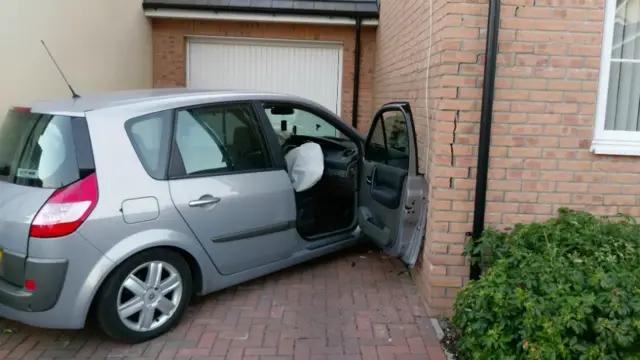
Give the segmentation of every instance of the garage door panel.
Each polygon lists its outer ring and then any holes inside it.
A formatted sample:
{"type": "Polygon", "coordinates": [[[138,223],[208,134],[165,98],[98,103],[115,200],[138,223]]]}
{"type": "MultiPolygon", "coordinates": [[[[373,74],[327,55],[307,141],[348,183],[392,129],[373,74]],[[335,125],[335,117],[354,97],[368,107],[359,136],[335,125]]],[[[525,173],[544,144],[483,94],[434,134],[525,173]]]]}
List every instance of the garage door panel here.
{"type": "Polygon", "coordinates": [[[339,113],[341,63],[341,46],[322,46],[266,42],[207,42],[193,41],[189,43],[188,72],[188,86],[194,88],[275,92],[301,96],[316,101],[334,112],[339,113]]]}

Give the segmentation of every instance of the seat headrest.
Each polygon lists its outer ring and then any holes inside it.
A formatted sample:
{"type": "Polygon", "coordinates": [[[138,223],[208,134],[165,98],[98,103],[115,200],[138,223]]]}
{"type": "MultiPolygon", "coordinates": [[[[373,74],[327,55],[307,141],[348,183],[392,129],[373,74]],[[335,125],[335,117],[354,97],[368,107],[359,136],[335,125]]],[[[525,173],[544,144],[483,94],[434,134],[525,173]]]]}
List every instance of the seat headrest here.
{"type": "Polygon", "coordinates": [[[242,126],[235,129],[233,135],[234,145],[241,145],[245,146],[250,145],[256,145],[256,138],[254,132],[248,127],[244,127],[242,126]]]}

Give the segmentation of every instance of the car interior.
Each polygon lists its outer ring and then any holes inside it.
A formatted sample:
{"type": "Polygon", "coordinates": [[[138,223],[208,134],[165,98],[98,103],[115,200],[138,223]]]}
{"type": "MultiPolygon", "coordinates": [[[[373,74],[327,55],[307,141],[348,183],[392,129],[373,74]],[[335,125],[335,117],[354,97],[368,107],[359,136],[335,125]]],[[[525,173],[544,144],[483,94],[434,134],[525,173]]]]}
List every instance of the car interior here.
{"type": "MultiPolygon", "coordinates": [[[[303,167],[313,167],[315,179],[311,186],[295,193],[297,212],[297,229],[301,236],[310,241],[322,239],[328,236],[355,228],[357,222],[358,148],[356,143],[342,134],[326,120],[307,111],[281,104],[264,104],[266,114],[277,135],[285,161],[290,152],[308,143],[316,144],[321,152],[318,157],[302,159],[303,167]],[[307,164],[312,160],[320,163],[307,164]]],[[[188,174],[225,172],[231,168],[235,170],[261,169],[266,163],[265,154],[262,150],[264,145],[255,129],[248,125],[253,117],[245,108],[237,107],[218,112],[189,110],[178,115],[183,121],[192,120],[193,124],[200,124],[217,144],[221,151],[220,158],[206,163],[190,164],[188,174]]],[[[380,203],[392,208],[397,208],[404,177],[385,176],[385,171],[380,171],[372,194],[380,203]]],[[[404,149],[387,150],[385,146],[380,147],[372,146],[367,151],[371,156],[389,165],[396,165],[400,168],[405,168],[409,158],[404,149]]],[[[191,134],[188,141],[177,141],[182,151],[202,152],[209,138],[199,140],[191,134]]],[[[292,169],[288,169],[293,182],[292,169]]],[[[189,159],[200,159],[196,155],[189,159]]],[[[401,139],[395,143],[407,142],[401,139]]]]}
{"type": "MultiPolygon", "coordinates": [[[[279,120],[274,128],[279,137],[281,147],[285,156],[294,149],[306,143],[313,142],[321,147],[324,159],[323,174],[319,181],[309,189],[296,193],[297,217],[297,227],[299,234],[309,240],[315,240],[356,227],[356,194],[358,156],[357,145],[351,140],[345,137],[328,135],[321,133],[317,135],[307,131],[303,133],[297,129],[301,124],[291,124],[289,120],[296,110],[291,107],[280,105],[265,105],[266,112],[271,121],[279,120]]],[[[304,124],[305,129],[319,129],[319,124],[304,124]]]]}

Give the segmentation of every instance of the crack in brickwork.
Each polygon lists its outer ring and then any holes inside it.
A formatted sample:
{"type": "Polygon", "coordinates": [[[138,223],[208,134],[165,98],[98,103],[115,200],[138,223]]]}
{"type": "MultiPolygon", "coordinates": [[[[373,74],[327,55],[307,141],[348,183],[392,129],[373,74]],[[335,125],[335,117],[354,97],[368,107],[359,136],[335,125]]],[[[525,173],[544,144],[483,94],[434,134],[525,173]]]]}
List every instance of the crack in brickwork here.
{"type": "MultiPolygon", "coordinates": [[[[561,206],[566,206],[603,215],[614,215],[620,211],[640,217],[640,164],[635,157],[612,157],[592,155],[589,151],[592,137],[600,61],[604,0],[502,0],[498,61],[488,188],[486,222],[488,226],[501,228],[522,222],[541,221],[553,216],[561,206]]],[[[411,0],[383,0],[378,38],[374,94],[375,104],[390,99],[408,97],[417,108],[426,108],[430,118],[418,117],[418,144],[429,143],[429,152],[422,158],[430,185],[427,230],[424,250],[417,269],[430,315],[450,314],[458,290],[468,282],[469,264],[462,256],[467,233],[471,231],[481,102],[488,5],[487,0],[467,1],[433,0],[433,10],[429,10],[430,2],[411,0]],[[426,62],[428,36],[432,36],[428,90],[422,85],[416,88],[430,96],[413,96],[417,83],[425,85],[415,63],[426,62]],[[433,28],[429,32],[430,14],[434,14],[433,28]],[[403,82],[410,75],[412,80],[403,82]]]]}

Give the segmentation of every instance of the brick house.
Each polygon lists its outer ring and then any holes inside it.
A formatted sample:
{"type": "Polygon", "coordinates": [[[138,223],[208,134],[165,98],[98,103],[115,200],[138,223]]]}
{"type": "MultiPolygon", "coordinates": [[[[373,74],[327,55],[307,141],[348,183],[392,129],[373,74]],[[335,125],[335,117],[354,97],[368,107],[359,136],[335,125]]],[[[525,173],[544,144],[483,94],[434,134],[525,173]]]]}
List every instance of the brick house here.
{"type": "Polygon", "coordinates": [[[161,0],[144,0],[143,6],[152,23],[154,55],[153,78],[155,87],[187,86],[204,88],[263,89],[278,92],[295,93],[318,102],[346,119],[351,119],[354,114],[354,72],[359,70],[357,102],[360,112],[354,115],[365,124],[372,115],[373,70],[375,55],[375,29],[377,25],[378,9],[376,0],[264,1],[233,0],[229,1],[161,0]],[[356,70],[354,56],[357,36],[359,39],[360,65],[356,70]],[[232,66],[223,59],[236,63],[240,66],[232,66]],[[215,72],[221,67],[226,71],[215,72]],[[291,88],[291,84],[297,84],[297,88],[291,88]],[[266,75],[264,69],[271,69],[266,75]],[[213,55],[222,53],[224,57],[213,55]]]}
{"type": "MultiPolygon", "coordinates": [[[[485,221],[487,226],[497,227],[545,219],[564,206],[609,216],[621,212],[640,217],[640,114],[640,0],[501,0],[499,35],[485,221]]],[[[488,1],[448,0],[384,0],[375,10],[357,14],[356,10],[368,0],[332,2],[352,6],[345,12],[277,10],[289,20],[250,19],[266,13],[267,8],[243,9],[242,16],[232,17],[217,6],[214,13],[199,7],[200,14],[176,14],[180,0],[162,10],[159,0],[147,5],[147,15],[152,17],[155,87],[187,85],[186,41],[194,35],[317,41],[340,44],[342,65],[338,83],[340,104],[333,104],[345,120],[350,120],[353,112],[355,20],[367,18],[367,27],[362,24],[358,111],[358,129],[365,131],[373,111],[383,103],[393,100],[409,100],[413,109],[419,140],[420,163],[430,183],[428,227],[423,255],[416,270],[428,310],[433,314],[450,312],[455,294],[469,279],[469,265],[461,255],[473,218],[488,10],[488,1]]],[[[243,1],[247,3],[304,7],[309,1],[275,1],[243,1]]],[[[196,0],[192,3],[216,3],[196,0]]]]}

